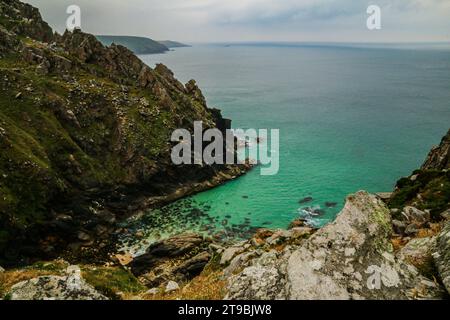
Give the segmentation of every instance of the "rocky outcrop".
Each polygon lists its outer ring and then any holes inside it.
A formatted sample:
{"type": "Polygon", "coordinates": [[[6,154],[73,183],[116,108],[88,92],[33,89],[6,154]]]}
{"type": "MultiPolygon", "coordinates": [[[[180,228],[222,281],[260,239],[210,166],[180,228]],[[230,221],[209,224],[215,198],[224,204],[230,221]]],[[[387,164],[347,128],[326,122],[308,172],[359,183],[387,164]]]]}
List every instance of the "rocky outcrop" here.
{"type": "Polygon", "coordinates": [[[390,212],[383,203],[375,196],[362,192],[348,197],[346,205],[334,222],[321,229],[300,245],[285,249],[281,254],[272,255],[271,262],[262,264],[255,260],[254,264],[231,278],[229,282],[229,299],[272,299],[276,298],[289,299],[394,299],[439,298],[442,294],[441,289],[432,281],[420,275],[415,267],[395,257],[390,240],[392,232],[390,212]],[[266,278],[270,283],[261,284],[262,278],[266,278]]]}
{"type": "Polygon", "coordinates": [[[5,0],[0,3],[0,14],[2,18],[1,24],[15,34],[22,36],[26,36],[44,42],[50,42],[53,38],[53,31],[45,21],[43,21],[38,9],[28,4],[14,0],[5,0]]]}
{"type": "Polygon", "coordinates": [[[156,243],[150,246],[143,255],[136,257],[130,264],[131,270],[135,275],[140,277],[143,283],[150,287],[158,286],[165,282],[174,280],[181,281],[186,281],[191,279],[200,274],[211,259],[211,255],[208,249],[210,242],[198,234],[181,234],[156,243]]]}
{"type": "Polygon", "coordinates": [[[8,296],[11,300],[107,300],[107,298],[98,292],[81,277],[81,272],[79,266],[71,266],[67,268],[66,276],[43,276],[15,284],[11,289],[8,296]]]}
{"type": "Polygon", "coordinates": [[[436,245],[436,249],[433,255],[434,260],[437,267],[442,282],[446,288],[448,293],[450,294],[450,223],[447,223],[445,227],[442,231],[437,238],[436,245]]]}

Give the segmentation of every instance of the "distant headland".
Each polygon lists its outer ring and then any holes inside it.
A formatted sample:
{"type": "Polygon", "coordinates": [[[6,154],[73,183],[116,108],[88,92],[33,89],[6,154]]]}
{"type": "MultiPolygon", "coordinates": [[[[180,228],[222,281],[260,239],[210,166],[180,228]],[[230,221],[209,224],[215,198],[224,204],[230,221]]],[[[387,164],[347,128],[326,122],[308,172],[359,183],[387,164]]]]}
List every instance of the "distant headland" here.
{"type": "Polygon", "coordinates": [[[182,43],[168,40],[160,41],[156,41],[152,39],[144,37],[130,36],[122,36],[100,35],[96,35],[97,39],[104,45],[109,46],[114,43],[120,45],[125,46],[136,54],[150,54],[163,53],[171,50],[171,48],[187,47],[189,46],[182,43]]]}

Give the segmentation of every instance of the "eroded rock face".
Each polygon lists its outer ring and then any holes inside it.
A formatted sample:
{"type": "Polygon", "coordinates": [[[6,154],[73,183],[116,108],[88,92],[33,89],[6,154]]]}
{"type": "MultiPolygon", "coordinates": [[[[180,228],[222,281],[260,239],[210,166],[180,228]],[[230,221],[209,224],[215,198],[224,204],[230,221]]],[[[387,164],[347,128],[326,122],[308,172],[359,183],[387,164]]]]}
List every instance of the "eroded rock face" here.
{"type": "Polygon", "coordinates": [[[43,276],[26,281],[20,282],[12,287],[9,294],[11,300],[107,300],[107,298],[95,290],[91,285],[87,284],[81,276],[81,272],[79,266],[71,266],[67,268],[67,276],[43,276]]]}
{"type": "Polygon", "coordinates": [[[450,294],[450,223],[447,223],[446,226],[439,235],[437,239],[436,246],[436,250],[433,255],[434,260],[436,265],[438,269],[439,275],[448,293],[450,294]]]}
{"type": "Polygon", "coordinates": [[[394,257],[390,240],[392,232],[390,213],[384,203],[376,197],[365,192],[360,192],[348,197],[346,205],[334,222],[321,229],[297,247],[287,248],[267,264],[262,264],[257,262],[230,279],[228,298],[233,299],[390,299],[439,298],[443,292],[435,283],[420,275],[415,267],[394,257]]]}

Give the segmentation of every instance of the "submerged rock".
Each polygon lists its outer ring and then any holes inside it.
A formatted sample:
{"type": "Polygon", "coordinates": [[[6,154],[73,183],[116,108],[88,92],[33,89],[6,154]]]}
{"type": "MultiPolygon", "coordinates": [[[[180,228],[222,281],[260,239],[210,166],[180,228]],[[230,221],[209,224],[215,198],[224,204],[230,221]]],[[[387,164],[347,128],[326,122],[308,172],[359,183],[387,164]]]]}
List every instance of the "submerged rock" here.
{"type": "Polygon", "coordinates": [[[299,203],[300,204],[305,204],[313,201],[313,198],[311,196],[307,196],[309,197],[306,197],[300,200],[299,203]]]}

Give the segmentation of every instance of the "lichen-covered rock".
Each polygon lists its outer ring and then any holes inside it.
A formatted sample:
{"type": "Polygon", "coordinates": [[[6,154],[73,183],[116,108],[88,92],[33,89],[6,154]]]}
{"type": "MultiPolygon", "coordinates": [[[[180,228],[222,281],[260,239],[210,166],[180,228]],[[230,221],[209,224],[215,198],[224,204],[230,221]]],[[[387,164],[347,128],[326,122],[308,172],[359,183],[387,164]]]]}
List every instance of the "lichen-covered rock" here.
{"type": "Polygon", "coordinates": [[[436,265],[438,269],[439,275],[443,283],[446,288],[448,293],[450,293],[450,224],[448,222],[437,238],[436,246],[436,250],[433,255],[434,260],[436,265]]]}
{"type": "Polygon", "coordinates": [[[285,267],[286,258],[284,254],[278,254],[272,251],[264,254],[253,261],[252,265],[246,268],[240,273],[230,278],[227,295],[224,299],[228,300],[273,300],[286,299],[287,295],[286,288],[285,267]]]}
{"type": "Polygon", "coordinates": [[[63,276],[43,276],[18,283],[12,287],[8,295],[11,300],[107,300],[107,298],[98,292],[91,286],[84,281],[81,276],[81,272],[79,266],[69,266],[66,271],[67,275],[63,276]]]}

